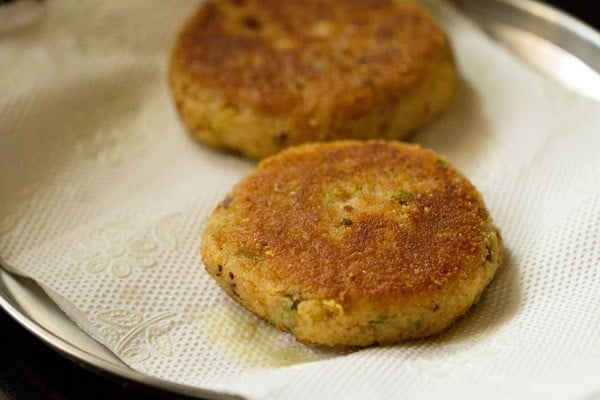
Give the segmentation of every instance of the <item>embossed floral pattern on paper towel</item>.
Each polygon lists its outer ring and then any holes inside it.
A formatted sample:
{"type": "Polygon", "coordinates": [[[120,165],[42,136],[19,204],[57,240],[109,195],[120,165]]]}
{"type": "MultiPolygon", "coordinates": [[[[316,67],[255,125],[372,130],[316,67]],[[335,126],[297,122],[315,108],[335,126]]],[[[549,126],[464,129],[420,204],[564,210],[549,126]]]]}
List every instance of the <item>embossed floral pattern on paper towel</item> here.
{"type": "Polygon", "coordinates": [[[150,357],[152,351],[158,355],[168,356],[172,356],[172,345],[169,335],[169,331],[165,324],[166,320],[175,316],[171,313],[165,312],[146,319],[139,315],[129,310],[123,309],[110,309],[96,313],[96,317],[104,325],[100,330],[110,345],[114,346],[113,351],[126,362],[135,363],[143,362],[150,357]]]}
{"type": "Polygon", "coordinates": [[[132,217],[125,217],[108,223],[97,232],[82,240],[71,252],[71,258],[82,267],[87,273],[98,274],[106,271],[116,277],[125,278],[132,274],[136,269],[143,270],[155,267],[160,253],[165,250],[170,251],[176,250],[178,246],[178,239],[176,234],[169,224],[170,216],[153,222],[145,221],[141,219],[132,217]]]}
{"type": "Polygon", "coordinates": [[[68,128],[71,136],[74,141],[81,156],[99,162],[117,165],[130,158],[142,154],[151,142],[151,138],[163,134],[166,109],[162,98],[155,99],[150,95],[148,100],[141,103],[139,97],[148,94],[138,89],[138,93],[133,89],[129,91],[138,94],[123,98],[120,93],[121,87],[114,86],[107,89],[107,93],[97,95],[102,99],[95,108],[89,108],[74,117],[70,122],[68,128]]]}

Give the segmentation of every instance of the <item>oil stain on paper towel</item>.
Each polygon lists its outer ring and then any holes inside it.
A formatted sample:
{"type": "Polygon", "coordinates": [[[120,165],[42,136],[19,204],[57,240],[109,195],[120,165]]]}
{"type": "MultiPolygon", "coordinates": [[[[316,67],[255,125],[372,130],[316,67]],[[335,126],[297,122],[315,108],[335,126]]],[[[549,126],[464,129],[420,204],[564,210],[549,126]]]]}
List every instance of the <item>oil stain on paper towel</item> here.
{"type": "Polygon", "coordinates": [[[342,352],[305,345],[296,342],[291,335],[282,332],[230,301],[226,300],[215,305],[209,310],[187,310],[186,317],[205,341],[231,362],[248,367],[261,368],[274,368],[315,361],[331,358],[343,354],[342,352]]]}

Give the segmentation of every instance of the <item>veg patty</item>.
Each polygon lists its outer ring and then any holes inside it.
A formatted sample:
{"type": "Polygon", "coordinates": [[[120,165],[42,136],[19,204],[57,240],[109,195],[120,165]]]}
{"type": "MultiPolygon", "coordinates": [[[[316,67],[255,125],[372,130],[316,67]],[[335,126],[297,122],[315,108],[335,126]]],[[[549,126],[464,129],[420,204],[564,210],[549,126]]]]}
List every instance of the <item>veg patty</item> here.
{"type": "Polygon", "coordinates": [[[430,13],[413,2],[404,0],[290,1],[268,0],[223,0],[205,2],[183,27],[171,55],[169,81],[178,110],[185,125],[200,140],[210,145],[235,151],[252,158],[261,158],[287,147],[310,141],[326,141],[349,138],[361,139],[374,138],[399,139],[430,121],[446,107],[454,94],[456,71],[449,43],[430,13]]]}
{"type": "Polygon", "coordinates": [[[490,282],[502,260],[501,240],[480,195],[468,180],[435,153],[414,145],[381,141],[339,141],[328,143],[304,145],[286,150],[261,162],[256,170],[235,186],[210,217],[203,232],[201,251],[206,270],[233,299],[279,328],[293,333],[299,341],[329,345],[362,346],[394,343],[402,340],[427,336],[441,331],[466,312],[490,282]]]}

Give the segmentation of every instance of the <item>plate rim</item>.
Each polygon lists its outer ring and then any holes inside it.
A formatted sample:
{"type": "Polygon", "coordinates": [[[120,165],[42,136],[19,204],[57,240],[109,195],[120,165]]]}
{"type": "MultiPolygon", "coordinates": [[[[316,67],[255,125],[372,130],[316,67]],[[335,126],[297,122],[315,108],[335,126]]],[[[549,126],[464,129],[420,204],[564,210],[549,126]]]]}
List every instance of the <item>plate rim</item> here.
{"type": "MultiPolygon", "coordinates": [[[[207,389],[178,383],[147,375],[130,368],[124,364],[120,364],[109,362],[62,338],[44,327],[24,313],[18,305],[14,304],[13,297],[5,292],[6,284],[0,283],[0,307],[15,321],[43,343],[61,355],[95,373],[119,380],[125,379],[147,387],[156,388],[183,395],[217,400],[230,399],[238,399],[240,397],[207,389]]],[[[30,279],[20,275],[9,272],[0,260],[0,281],[7,275],[20,284],[22,279],[30,279]]],[[[43,290],[35,281],[31,280],[36,286],[43,290]]],[[[48,296],[48,301],[58,307],[48,296]]]]}

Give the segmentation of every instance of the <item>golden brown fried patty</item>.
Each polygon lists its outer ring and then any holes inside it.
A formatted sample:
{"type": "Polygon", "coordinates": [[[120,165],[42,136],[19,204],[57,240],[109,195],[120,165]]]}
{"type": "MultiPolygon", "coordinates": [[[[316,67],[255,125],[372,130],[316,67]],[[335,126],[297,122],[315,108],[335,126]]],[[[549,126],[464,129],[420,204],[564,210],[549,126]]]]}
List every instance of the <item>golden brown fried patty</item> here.
{"type": "Polygon", "coordinates": [[[203,234],[201,251],[207,271],[235,300],[279,328],[293,333],[299,341],[332,345],[356,345],[387,344],[410,338],[424,337],[443,330],[471,306],[490,282],[502,258],[500,238],[480,195],[468,180],[434,153],[414,145],[377,141],[342,141],[329,143],[304,145],[286,150],[261,162],[256,170],[238,184],[216,209],[208,221],[203,234]]]}
{"type": "Polygon", "coordinates": [[[169,79],[173,95],[183,121],[196,137],[208,144],[237,151],[252,158],[261,158],[298,143],[349,138],[401,138],[428,122],[447,106],[454,91],[456,72],[448,41],[430,14],[421,7],[406,0],[287,1],[273,0],[225,0],[204,3],[185,25],[172,52],[169,79]]]}

